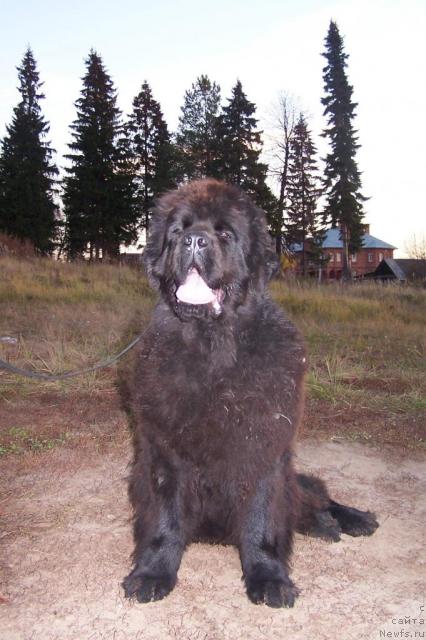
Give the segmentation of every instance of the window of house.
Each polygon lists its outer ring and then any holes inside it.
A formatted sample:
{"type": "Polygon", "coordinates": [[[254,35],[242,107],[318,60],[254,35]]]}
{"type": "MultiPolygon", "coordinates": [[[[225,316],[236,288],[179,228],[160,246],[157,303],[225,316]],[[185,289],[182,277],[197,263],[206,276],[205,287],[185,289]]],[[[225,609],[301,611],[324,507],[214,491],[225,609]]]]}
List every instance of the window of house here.
{"type": "Polygon", "coordinates": [[[336,260],[339,264],[341,261],[341,255],[340,253],[336,253],[336,260]]]}
{"type": "Polygon", "coordinates": [[[373,262],[373,253],[368,253],[368,262],[373,262]]]}
{"type": "Polygon", "coordinates": [[[351,254],[351,259],[352,263],[356,263],[357,261],[357,255],[355,254],[351,254]]]}
{"type": "Polygon", "coordinates": [[[379,262],[383,260],[384,256],[384,255],[381,251],[379,254],[379,262]]]}
{"type": "Polygon", "coordinates": [[[353,269],[352,274],[354,277],[357,275],[357,271],[355,270],[354,271],[353,269]]]}
{"type": "Polygon", "coordinates": [[[333,253],[329,253],[330,262],[334,262],[334,255],[333,253]]]}

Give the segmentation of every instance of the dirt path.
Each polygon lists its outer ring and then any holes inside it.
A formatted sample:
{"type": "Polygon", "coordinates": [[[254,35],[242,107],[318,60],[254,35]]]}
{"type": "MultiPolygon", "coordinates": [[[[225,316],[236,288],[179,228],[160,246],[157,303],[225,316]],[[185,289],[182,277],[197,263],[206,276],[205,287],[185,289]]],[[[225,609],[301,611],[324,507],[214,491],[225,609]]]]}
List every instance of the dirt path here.
{"type": "Polygon", "coordinates": [[[425,605],[426,560],[424,543],[426,466],[418,453],[415,460],[354,444],[305,441],[300,445],[298,466],[318,471],[341,501],[377,511],[381,526],[373,537],[355,539],[346,537],[335,545],[297,535],[293,565],[293,578],[303,592],[292,610],[276,610],[250,604],[244,593],[238,556],[234,549],[193,544],[185,554],[176,590],[163,602],[141,605],[125,601],[119,584],[129,567],[131,536],[125,481],[126,461],[131,455],[124,443],[114,454],[84,456],[77,450],[59,449],[48,454],[49,466],[35,466],[33,470],[8,478],[0,505],[5,520],[1,537],[4,573],[0,599],[0,636],[2,640],[223,640],[283,640],[337,639],[399,637],[424,638],[425,626],[411,620],[421,618],[420,607],[425,605]],[[341,482],[344,490],[336,491],[341,482]]]}

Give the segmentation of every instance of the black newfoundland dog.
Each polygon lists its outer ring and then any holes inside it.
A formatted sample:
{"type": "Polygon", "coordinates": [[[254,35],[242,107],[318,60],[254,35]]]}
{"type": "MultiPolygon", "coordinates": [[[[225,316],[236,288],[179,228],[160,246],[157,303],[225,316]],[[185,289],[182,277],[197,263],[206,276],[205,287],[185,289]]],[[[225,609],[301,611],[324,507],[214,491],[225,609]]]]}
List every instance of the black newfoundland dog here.
{"type": "Polygon", "coordinates": [[[288,574],[294,531],[338,541],[342,532],[352,535],[370,535],[378,525],[373,514],[338,504],[331,500],[321,479],[296,473],[293,464],[293,444],[303,408],[303,379],[307,364],[304,344],[298,332],[267,294],[267,283],[277,266],[263,212],[237,187],[210,179],[192,182],[160,198],[144,256],[150,283],[159,290],[161,297],[140,348],[130,390],[135,442],[135,455],[130,480],[129,494],[134,510],[134,568],[123,584],[127,596],[145,602],[161,599],[174,588],[183,552],[192,540],[236,545],[239,551],[246,590],[251,601],[275,607],[292,606],[298,593],[288,574]]]}

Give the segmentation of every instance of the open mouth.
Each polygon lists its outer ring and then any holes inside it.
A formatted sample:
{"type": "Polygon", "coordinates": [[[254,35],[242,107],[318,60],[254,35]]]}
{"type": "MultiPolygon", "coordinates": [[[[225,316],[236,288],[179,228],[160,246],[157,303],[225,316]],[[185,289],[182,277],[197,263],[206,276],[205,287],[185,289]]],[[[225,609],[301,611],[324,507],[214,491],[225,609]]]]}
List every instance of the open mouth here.
{"type": "Polygon", "coordinates": [[[211,289],[201,276],[196,268],[191,268],[189,271],[185,280],[178,288],[176,292],[176,297],[179,302],[181,302],[192,305],[199,305],[212,304],[215,313],[219,314],[221,311],[221,304],[223,300],[224,294],[221,289],[211,289]]]}

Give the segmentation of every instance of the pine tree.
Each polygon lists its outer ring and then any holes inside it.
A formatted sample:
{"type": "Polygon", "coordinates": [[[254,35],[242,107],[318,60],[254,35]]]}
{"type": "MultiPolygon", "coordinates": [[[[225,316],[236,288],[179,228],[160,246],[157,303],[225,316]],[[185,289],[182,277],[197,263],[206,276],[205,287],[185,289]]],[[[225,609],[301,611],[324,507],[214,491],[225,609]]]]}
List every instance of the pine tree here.
{"type": "Polygon", "coordinates": [[[86,61],[87,71],[83,79],[83,87],[80,98],[76,102],[77,118],[71,126],[73,140],[69,145],[71,153],[66,156],[71,162],[65,182],[64,197],[66,221],[66,249],[70,258],[83,257],[88,251],[91,258],[114,259],[118,257],[121,244],[129,244],[136,239],[137,215],[133,197],[134,192],[132,167],[129,157],[129,145],[126,139],[120,111],[116,105],[116,91],[99,55],[92,49],[86,61]]]}
{"type": "Polygon", "coordinates": [[[211,82],[207,75],[201,75],[192,85],[191,90],[186,91],[180,117],[176,140],[177,146],[180,153],[181,171],[182,178],[186,180],[211,176],[215,176],[215,169],[217,158],[217,121],[220,102],[220,87],[215,82],[211,82]]]}
{"type": "Polygon", "coordinates": [[[335,22],[331,21],[325,43],[325,51],[322,55],[327,59],[327,65],[323,70],[325,96],[321,101],[325,107],[324,114],[328,119],[328,126],[323,133],[323,137],[328,137],[331,148],[326,160],[324,184],[327,196],[327,202],[324,213],[324,219],[331,222],[333,227],[339,226],[344,247],[343,258],[343,278],[348,280],[351,276],[349,265],[348,253],[357,251],[362,246],[362,233],[363,203],[366,199],[361,192],[361,180],[356,161],[357,143],[358,138],[352,124],[357,104],[352,101],[353,86],[349,85],[345,70],[348,56],[344,51],[343,41],[335,22]]]}
{"type": "Polygon", "coordinates": [[[257,120],[254,116],[256,109],[256,105],[248,100],[242,88],[242,83],[238,80],[232,91],[232,97],[228,99],[228,105],[223,108],[218,125],[218,135],[220,142],[220,152],[216,172],[222,179],[238,185],[252,197],[260,207],[264,208],[268,216],[270,224],[276,215],[277,201],[266,182],[268,166],[260,161],[262,146],[261,132],[257,130],[257,120]]]}
{"type": "Polygon", "coordinates": [[[145,229],[149,227],[149,217],[154,198],[163,192],[175,186],[173,167],[173,148],[170,135],[159,104],[153,97],[149,84],[145,80],[139,93],[133,100],[133,109],[128,121],[127,128],[131,151],[133,158],[137,192],[136,197],[139,216],[145,229]]]}
{"type": "Polygon", "coordinates": [[[322,229],[320,223],[320,215],[317,211],[317,204],[320,193],[317,176],[316,149],[306,122],[304,115],[300,114],[298,122],[295,126],[289,149],[288,179],[287,194],[288,201],[286,226],[287,230],[287,239],[289,244],[298,243],[302,244],[302,273],[306,276],[307,256],[308,252],[306,242],[308,236],[315,247],[322,234],[322,229]]]}
{"type": "Polygon", "coordinates": [[[7,133],[1,144],[0,171],[0,230],[21,240],[29,239],[40,254],[49,254],[53,251],[57,227],[56,217],[57,207],[54,202],[55,186],[55,177],[58,171],[52,160],[54,151],[46,139],[49,129],[49,124],[42,115],[40,102],[45,96],[40,90],[43,84],[39,79],[36,62],[30,48],[28,48],[18,69],[19,89],[21,100],[15,109],[11,125],[7,127],[7,133]]]}

